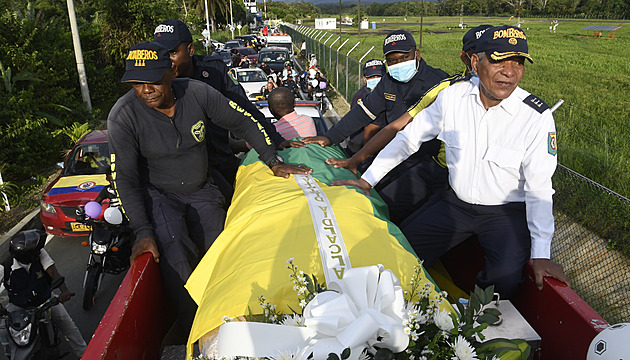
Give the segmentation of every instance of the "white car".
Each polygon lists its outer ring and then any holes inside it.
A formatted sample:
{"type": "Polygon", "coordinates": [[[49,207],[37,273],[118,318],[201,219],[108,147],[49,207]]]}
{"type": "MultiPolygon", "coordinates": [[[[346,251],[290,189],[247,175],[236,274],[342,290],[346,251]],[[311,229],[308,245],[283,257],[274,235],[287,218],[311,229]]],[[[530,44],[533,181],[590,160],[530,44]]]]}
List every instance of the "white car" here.
{"type": "Polygon", "coordinates": [[[266,85],[267,81],[267,76],[265,72],[259,68],[234,68],[230,70],[230,74],[244,89],[246,93],[249,100],[253,101],[257,101],[257,96],[261,96],[261,89],[266,85]]]}
{"type": "Polygon", "coordinates": [[[210,41],[213,47],[214,47],[214,51],[217,52],[223,51],[225,44],[222,43],[216,40],[212,39],[210,41]]]}

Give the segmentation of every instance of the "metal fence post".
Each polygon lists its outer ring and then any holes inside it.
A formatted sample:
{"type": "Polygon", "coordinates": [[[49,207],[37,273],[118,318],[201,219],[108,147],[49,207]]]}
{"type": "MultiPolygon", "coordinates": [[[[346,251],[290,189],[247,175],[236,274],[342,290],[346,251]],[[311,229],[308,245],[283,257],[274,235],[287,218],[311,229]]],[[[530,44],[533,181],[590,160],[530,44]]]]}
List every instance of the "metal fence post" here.
{"type": "MultiPolygon", "coordinates": [[[[349,39],[348,37],[342,44],[341,44],[337,50],[337,56],[336,63],[338,66],[339,62],[339,54],[341,47],[342,47],[346,44],[349,39]]],[[[336,72],[337,74],[337,78],[336,85],[338,88],[339,90],[339,73],[338,68],[336,72]]]]}

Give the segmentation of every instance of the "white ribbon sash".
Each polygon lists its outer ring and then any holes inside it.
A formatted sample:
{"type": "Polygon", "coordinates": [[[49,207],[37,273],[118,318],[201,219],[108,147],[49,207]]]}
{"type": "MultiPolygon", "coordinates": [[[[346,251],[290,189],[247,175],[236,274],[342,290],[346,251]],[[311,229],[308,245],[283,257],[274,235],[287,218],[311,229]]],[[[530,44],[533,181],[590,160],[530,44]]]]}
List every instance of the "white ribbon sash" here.
{"type": "Polygon", "coordinates": [[[398,279],[390,270],[385,270],[382,265],[356,268],[352,269],[347,251],[328,198],[311,175],[293,175],[296,181],[306,195],[315,230],[327,284],[329,291],[317,294],[303,310],[305,327],[299,327],[250,322],[229,322],[220,327],[218,339],[219,357],[270,357],[286,352],[297,353],[296,360],[306,360],[312,353],[314,360],[326,360],[329,353],[340,354],[346,347],[351,349],[350,360],[356,360],[365,348],[374,350],[374,346],[389,349],[396,353],[408,348],[409,338],[403,331],[404,301],[403,292],[398,279]]]}
{"type": "Polygon", "coordinates": [[[340,281],[343,277],[345,271],[351,268],[350,259],[331,205],[327,197],[324,192],[311,175],[294,175],[295,180],[306,196],[315,231],[325,276],[326,282],[328,289],[333,289],[332,284],[340,281]]]}

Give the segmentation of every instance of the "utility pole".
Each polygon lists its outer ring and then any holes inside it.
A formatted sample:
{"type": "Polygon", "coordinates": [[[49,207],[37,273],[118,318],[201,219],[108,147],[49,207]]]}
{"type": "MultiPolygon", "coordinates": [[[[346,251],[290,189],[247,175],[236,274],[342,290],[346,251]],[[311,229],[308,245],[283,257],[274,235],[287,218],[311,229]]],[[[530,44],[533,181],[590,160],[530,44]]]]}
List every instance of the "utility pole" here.
{"type": "MultiPolygon", "coordinates": [[[[211,38],[209,18],[208,7],[208,0],[205,0],[205,8],[206,26],[206,30],[208,35],[206,46],[206,52],[208,53],[209,50],[212,45],[211,41],[210,40],[211,38]]],[[[185,5],[185,0],[184,3],[185,5]]]]}
{"type": "Polygon", "coordinates": [[[421,49],[422,47],[422,40],[423,26],[424,8],[424,0],[421,0],[421,16],[420,27],[419,44],[418,48],[421,49]]]}
{"type": "Polygon", "coordinates": [[[361,15],[360,4],[360,0],[358,0],[358,16],[357,20],[358,28],[358,40],[360,43],[361,39],[360,37],[361,23],[361,15]]]}
{"type": "Polygon", "coordinates": [[[67,4],[71,29],[76,62],[81,90],[82,98],[88,109],[91,113],[92,108],[84,63],[76,19],[74,8],[73,0],[67,0],[67,4]]]}
{"type": "Polygon", "coordinates": [[[230,12],[231,22],[230,26],[232,37],[233,39],[234,37],[234,31],[233,18],[232,1],[233,0],[230,0],[230,12]]]}
{"type": "Polygon", "coordinates": [[[341,26],[341,0],[339,0],[339,35],[341,39],[341,32],[342,34],[341,28],[342,24],[341,26]]]}

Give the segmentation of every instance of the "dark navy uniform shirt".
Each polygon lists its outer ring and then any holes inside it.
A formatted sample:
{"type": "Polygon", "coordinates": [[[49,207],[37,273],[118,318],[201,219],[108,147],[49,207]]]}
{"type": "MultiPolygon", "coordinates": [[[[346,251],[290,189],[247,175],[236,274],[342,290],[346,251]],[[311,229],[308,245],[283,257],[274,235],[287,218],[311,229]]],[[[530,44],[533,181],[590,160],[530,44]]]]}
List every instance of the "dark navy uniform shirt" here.
{"type": "Polygon", "coordinates": [[[325,136],[329,138],[336,145],[368,124],[373,123],[383,127],[399,118],[431,88],[449,75],[445,72],[427,65],[425,61],[421,58],[417,73],[405,84],[394,79],[387,73],[372,91],[366,97],[327,132],[325,136]],[[376,121],[383,112],[386,116],[376,121]]]}
{"type": "MultiPolygon", "coordinates": [[[[363,145],[364,135],[363,127],[361,130],[357,131],[351,135],[348,140],[347,147],[348,152],[352,155],[360,150],[363,145]]],[[[354,94],[351,103],[351,109],[357,106],[358,102],[366,97],[372,91],[365,85],[354,94]]],[[[385,113],[380,114],[375,121],[375,123],[385,122],[385,113]]]]}

